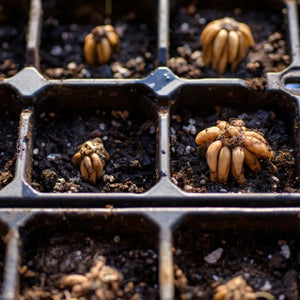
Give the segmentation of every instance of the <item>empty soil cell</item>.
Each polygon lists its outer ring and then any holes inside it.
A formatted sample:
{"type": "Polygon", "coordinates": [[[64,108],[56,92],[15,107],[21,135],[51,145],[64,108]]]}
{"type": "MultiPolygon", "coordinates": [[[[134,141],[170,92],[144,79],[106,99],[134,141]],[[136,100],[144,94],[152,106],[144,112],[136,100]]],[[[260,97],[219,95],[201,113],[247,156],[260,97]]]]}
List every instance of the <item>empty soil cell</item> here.
{"type": "Polygon", "coordinates": [[[147,235],[156,233],[143,218],[139,218],[139,226],[133,219],[126,220],[121,218],[111,222],[111,217],[107,216],[103,219],[103,223],[99,224],[99,216],[96,222],[92,220],[77,220],[82,225],[77,226],[68,220],[62,224],[58,221],[49,228],[41,223],[36,226],[35,230],[29,230],[29,234],[24,233],[24,242],[21,272],[21,293],[24,299],[62,299],[78,297],[82,299],[158,299],[158,263],[157,246],[154,238],[151,242],[145,240],[147,235]],[[64,278],[75,275],[77,280],[64,284],[64,278]],[[98,270],[93,269],[97,264],[98,270]],[[82,278],[86,278],[84,285],[82,278]]]}
{"type": "MultiPolygon", "coordinates": [[[[91,5],[87,5],[84,7],[75,7],[73,12],[74,16],[86,13],[86,10],[90,11],[90,19],[88,23],[83,17],[72,18],[72,15],[63,16],[53,13],[53,15],[47,13],[43,22],[41,46],[40,49],[40,64],[42,73],[47,77],[52,78],[143,78],[155,69],[156,59],[156,24],[140,18],[137,12],[131,11],[118,17],[112,16],[112,23],[120,38],[120,52],[114,55],[108,64],[97,66],[90,66],[85,63],[83,53],[84,37],[96,26],[105,24],[104,15],[99,12],[91,5]]],[[[52,1],[46,1],[45,6],[52,1]]],[[[113,4],[118,6],[118,2],[113,4]]]]}
{"type": "Polygon", "coordinates": [[[298,280],[299,260],[299,241],[292,227],[286,226],[289,222],[273,216],[272,220],[261,216],[246,218],[238,215],[222,219],[222,217],[210,216],[210,220],[214,218],[213,224],[205,217],[201,216],[201,222],[195,217],[188,218],[183,224],[174,231],[174,262],[176,299],[199,299],[208,300],[213,299],[216,286],[225,284],[230,280],[241,275],[254,292],[267,292],[271,294],[277,299],[298,299],[299,284],[298,280]],[[277,222],[281,228],[273,225],[277,222]]]}
{"type": "Polygon", "coordinates": [[[172,116],[171,131],[171,178],[174,183],[186,192],[197,192],[201,193],[214,192],[224,193],[237,192],[241,193],[260,192],[272,193],[277,192],[298,192],[300,187],[296,172],[295,152],[292,131],[283,120],[272,111],[260,109],[250,112],[245,112],[225,106],[215,106],[215,112],[203,117],[192,112],[192,110],[187,108],[183,108],[172,116]],[[255,129],[262,133],[275,153],[273,160],[260,160],[261,164],[261,172],[257,173],[252,172],[247,166],[244,167],[246,182],[245,184],[240,185],[235,182],[230,174],[226,184],[218,183],[211,183],[210,178],[209,170],[204,153],[198,154],[198,147],[195,141],[196,134],[206,128],[216,125],[217,120],[229,121],[236,118],[244,120],[247,129],[255,129]]]}
{"type": "Polygon", "coordinates": [[[171,19],[171,33],[170,56],[168,64],[172,71],[180,77],[191,78],[201,78],[236,77],[246,79],[258,78],[263,82],[267,72],[277,72],[281,71],[289,65],[290,61],[289,52],[287,46],[287,25],[285,21],[286,9],[279,10],[265,9],[244,9],[237,6],[233,9],[227,10],[221,7],[225,5],[224,3],[220,8],[205,8],[192,4],[188,6],[181,6],[174,10],[171,19]],[[250,26],[255,41],[255,45],[249,49],[246,59],[237,67],[235,71],[230,71],[228,67],[222,76],[210,67],[205,66],[202,57],[202,47],[200,44],[200,37],[201,33],[207,24],[212,21],[223,17],[231,17],[250,26]]]}
{"type": "Polygon", "coordinates": [[[2,3],[5,1],[0,1],[0,43],[1,47],[0,56],[0,80],[4,78],[12,76],[23,68],[25,63],[26,52],[25,54],[26,45],[27,16],[29,12],[25,8],[24,1],[22,1],[22,4],[18,3],[18,7],[14,7],[17,1],[9,1],[12,3],[2,3]]]}
{"type": "Polygon", "coordinates": [[[7,185],[13,178],[15,171],[15,164],[17,156],[17,150],[18,152],[17,146],[18,124],[18,120],[15,114],[8,110],[4,109],[0,111],[0,189],[7,185]]]}
{"type": "Polygon", "coordinates": [[[88,115],[80,114],[65,115],[61,113],[40,113],[36,123],[35,132],[35,139],[33,153],[33,169],[32,184],[37,190],[45,192],[128,192],[143,193],[155,184],[156,127],[156,123],[138,112],[132,113],[126,111],[98,111],[88,115]],[[95,185],[82,179],[79,169],[72,164],[72,157],[76,152],[77,146],[90,139],[101,136],[105,148],[110,155],[110,160],[106,162],[101,180],[95,185]]]}

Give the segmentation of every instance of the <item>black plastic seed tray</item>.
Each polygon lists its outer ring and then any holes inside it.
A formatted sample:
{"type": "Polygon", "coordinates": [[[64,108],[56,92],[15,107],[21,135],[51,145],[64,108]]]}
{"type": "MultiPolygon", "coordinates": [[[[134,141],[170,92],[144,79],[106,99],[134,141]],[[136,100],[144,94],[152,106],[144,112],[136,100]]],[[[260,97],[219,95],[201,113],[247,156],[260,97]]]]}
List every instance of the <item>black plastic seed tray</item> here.
{"type": "Polygon", "coordinates": [[[300,159],[299,118],[300,76],[299,25],[297,1],[253,1],[245,3],[238,1],[149,1],[113,1],[111,21],[121,35],[121,50],[108,66],[88,67],[84,62],[82,49],[84,36],[92,28],[105,20],[105,1],[32,1],[0,1],[0,39],[2,46],[0,73],[1,150],[0,231],[1,236],[0,253],[0,275],[2,298],[50,299],[52,294],[59,294],[57,300],[71,297],[70,288],[60,295],[57,291],[61,274],[87,274],[97,256],[104,256],[108,264],[122,272],[120,299],[212,299],[215,286],[241,274],[254,289],[270,292],[278,299],[298,299],[299,279],[299,167],[300,159]],[[230,176],[227,184],[209,183],[209,170],[204,159],[198,155],[194,137],[200,130],[214,125],[218,119],[242,118],[248,128],[255,128],[264,133],[275,153],[273,162],[263,162],[262,172],[256,175],[245,169],[246,185],[238,186],[230,176]],[[199,37],[205,25],[212,19],[230,16],[250,25],[257,45],[234,73],[228,70],[222,76],[201,64],[199,37]],[[72,157],[81,142],[100,135],[112,159],[106,163],[103,179],[95,185],[83,180],[79,171],[72,164],[72,157]],[[220,255],[215,262],[209,262],[207,256],[217,250],[220,255]]]}

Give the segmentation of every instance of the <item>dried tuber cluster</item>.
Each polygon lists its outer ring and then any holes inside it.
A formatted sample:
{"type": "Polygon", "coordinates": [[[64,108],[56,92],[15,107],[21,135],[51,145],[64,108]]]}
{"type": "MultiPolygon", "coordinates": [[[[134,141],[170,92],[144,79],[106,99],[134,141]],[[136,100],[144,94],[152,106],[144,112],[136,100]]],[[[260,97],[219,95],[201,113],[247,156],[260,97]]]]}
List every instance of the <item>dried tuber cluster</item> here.
{"type": "Polygon", "coordinates": [[[101,177],[105,163],[105,160],[109,160],[110,156],[108,152],[105,149],[101,138],[97,137],[92,140],[89,140],[78,146],[77,149],[78,151],[73,155],[72,161],[75,166],[79,166],[82,176],[85,180],[89,180],[92,184],[96,184],[96,181],[101,178],[101,177]]]}
{"type": "Polygon", "coordinates": [[[260,132],[246,129],[244,122],[238,118],[229,123],[225,121],[218,121],[217,126],[213,126],[203,130],[197,134],[195,141],[199,146],[199,150],[204,150],[206,153],[206,158],[210,171],[210,181],[215,182],[226,183],[229,175],[230,170],[234,180],[240,184],[245,184],[244,169],[244,162],[252,171],[257,172],[261,170],[259,159],[271,159],[274,157],[274,153],[260,132]]]}
{"type": "MultiPolygon", "coordinates": [[[[94,263],[89,272],[85,274],[72,274],[62,277],[59,285],[61,289],[71,288],[70,299],[93,299],[91,298],[102,300],[107,300],[118,299],[118,295],[121,291],[120,287],[123,283],[123,277],[121,273],[116,269],[112,267],[107,265],[104,257],[100,257],[100,259],[94,263]]],[[[60,299],[59,298],[59,293],[56,298],[60,299]]]]}
{"type": "Polygon", "coordinates": [[[108,63],[110,61],[112,54],[117,53],[120,48],[120,42],[119,37],[112,25],[104,25],[102,26],[98,26],[92,29],[91,33],[87,34],[84,41],[84,54],[86,62],[90,65],[100,64],[100,65],[108,63]]]}
{"type": "Polygon", "coordinates": [[[221,285],[216,288],[216,292],[214,296],[213,300],[254,300],[258,299],[275,300],[275,297],[269,293],[265,292],[256,292],[256,294],[253,290],[246,282],[241,276],[239,276],[232,279],[225,284],[221,285]]]}
{"type": "Polygon", "coordinates": [[[249,48],[254,45],[254,40],[249,26],[243,23],[237,21],[232,18],[226,17],[224,18],[215,20],[209,23],[204,29],[200,37],[200,41],[203,48],[202,54],[203,60],[206,65],[212,64],[212,67],[217,70],[220,74],[224,73],[228,63],[231,65],[231,70],[234,71],[239,63],[244,59],[249,48]]]}

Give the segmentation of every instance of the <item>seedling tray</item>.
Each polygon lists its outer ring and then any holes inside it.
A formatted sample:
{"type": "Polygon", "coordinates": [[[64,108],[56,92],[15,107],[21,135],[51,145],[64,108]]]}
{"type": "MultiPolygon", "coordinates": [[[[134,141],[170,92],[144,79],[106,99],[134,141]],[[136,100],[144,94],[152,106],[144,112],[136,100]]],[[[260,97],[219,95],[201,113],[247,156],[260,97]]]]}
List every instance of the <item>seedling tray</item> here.
{"type": "Polygon", "coordinates": [[[253,289],[269,291],[278,299],[298,299],[299,239],[299,125],[300,65],[298,5],[296,1],[254,1],[242,4],[235,1],[192,2],[188,5],[183,1],[143,1],[143,6],[130,1],[125,5],[120,1],[113,1],[112,23],[121,33],[121,50],[108,66],[88,67],[84,62],[82,50],[84,35],[105,19],[105,5],[97,1],[85,4],[80,1],[46,1],[32,0],[1,2],[0,21],[4,31],[2,60],[0,90],[1,135],[0,246],[0,280],[3,299],[15,299],[21,295],[28,299],[36,297],[48,299],[55,293],[60,276],[87,273],[98,256],[105,257],[106,263],[120,271],[123,277],[119,295],[123,299],[213,299],[214,287],[242,274],[253,289]],[[218,119],[242,118],[248,127],[262,131],[275,152],[275,160],[262,163],[262,172],[256,175],[246,170],[246,185],[238,186],[231,177],[226,184],[210,183],[207,163],[197,152],[195,137],[200,130],[214,125],[218,119]],[[257,43],[235,72],[226,71],[223,77],[200,63],[199,34],[210,20],[230,15],[250,25],[257,43]],[[95,186],[84,180],[71,161],[78,145],[88,139],[99,135],[111,156],[105,167],[103,178],[95,186]],[[221,255],[214,264],[207,262],[206,256],[221,248],[221,255]]]}

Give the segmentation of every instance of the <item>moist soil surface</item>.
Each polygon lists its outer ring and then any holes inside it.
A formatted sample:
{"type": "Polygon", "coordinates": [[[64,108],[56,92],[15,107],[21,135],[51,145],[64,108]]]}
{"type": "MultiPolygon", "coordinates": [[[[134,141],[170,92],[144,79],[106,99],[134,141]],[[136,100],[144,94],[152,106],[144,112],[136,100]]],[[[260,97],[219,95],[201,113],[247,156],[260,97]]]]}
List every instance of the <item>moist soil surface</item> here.
{"type": "MultiPolygon", "coordinates": [[[[151,248],[148,242],[136,235],[137,228],[131,228],[127,233],[120,227],[116,235],[110,235],[112,228],[106,225],[95,227],[91,227],[89,232],[83,232],[75,225],[66,235],[68,224],[64,230],[57,230],[48,237],[47,228],[37,240],[35,234],[29,242],[28,249],[25,244],[21,270],[21,293],[24,299],[68,299],[72,298],[89,299],[129,299],[133,300],[146,299],[158,299],[158,257],[156,248],[151,248]],[[66,284],[61,284],[67,275],[75,275],[75,280],[66,284]],[[94,268],[97,263],[102,262],[104,266],[96,273],[94,268]],[[86,278],[85,284],[78,279],[86,278]],[[77,230],[73,231],[76,226],[77,230]]],[[[83,226],[88,225],[83,221],[83,226]]]]}
{"type": "Polygon", "coordinates": [[[260,110],[249,113],[242,113],[232,108],[218,107],[216,113],[203,117],[193,115],[192,111],[188,109],[183,109],[177,114],[172,116],[171,131],[171,175],[173,183],[182,189],[187,192],[198,192],[202,193],[211,192],[225,193],[236,192],[240,193],[259,192],[273,193],[282,192],[298,192],[300,187],[298,179],[295,174],[295,162],[293,140],[290,132],[283,121],[277,118],[275,112],[260,110]],[[246,128],[257,130],[262,133],[272,149],[276,152],[273,160],[260,160],[261,166],[261,172],[257,173],[253,172],[245,165],[245,173],[246,183],[242,185],[237,184],[230,175],[226,184],[216,183],[210,182],[209,170],[204,153],[198,153],[198,147],[195,142],[195,138],[197,133],[206,128],[216,125],[217,120],[229,121],[235,118],[241,119],[245,122],[246,128]]]}
{"type": "MultiPolygon", "coordinates": [[[[186,224],[176,231],[174,239],[174,267],[175,277],[176,299],[191,299],[212,300],[217,286],[225,284],[230,280],[241,275],[254,292],[267,292],[275,296],[275,299],[298,299],[299,241],[292,237],[291,230],[286,232],[272,228],[266,224],[264,228],[252,226],[254,220],[250,220],[245,229],[242,225],[235,229],[234,220],[230,220],[231,225],[227,226],[219,222],[219,227],[215,228],[214,223],[204,228],[198,224],[198,230],[194,230],[195,222],[186,224]]],[[[270,299],[264,297],[257,299],[270,299]]]]}
{"type": "Polygon", "coordinates": [[[64,116],[60,114],[48,113],[41,113],[36,123],[34,148],[33,153],[33,171],[32,184],[37,190],[45,192],[126,192],[143,193],[155,184],[156,128],[154,122],[146,118],[141,114],[130,115],[128,111],[99,111],[91,115],[64,116]],[[105,148],[110,155],[110,159],[106,162],[101,180],[95,185],[82,179],[79,169],[72,164],[72,158],[80,144],[95,137],[101,137],[105,148]]]}
{"type": "MultiPolygon", "coordinates": [[[[19,17],[17,17],[12,20],[7,18],[0,13],[0,42],[1,46],[0,57],[0,80],[4,79],[4,78],[13,76],[25,66],[25,47],[26,30],[27,26],[26,21],[19,17]]],[[[1,10],[1,3],[0,8],[1,10]]]]}
{"type": "Polygon", "coordinates": [[[253,10],[243,10],[239,8],[232,10],[201,9],[192,4],[178,8],[173,14],[171,18],[171,33],[170,56],[168,65],[174,73],[181,77],[190,78],[203,78],[234,77],[248,79],[251,83],[253,78],[258,78],[265,77],[267,72],[278,72],[289,66],[290,60],[286,39],[287,33],[286,26],[284,18],[286,13],[286,8],[281,11],[253,10]],[[237,68],[234,72],[227,69],[225,73],[221,75],[210,67],[205,66],[202,57],[200,41],[199,41],[201,33],[208,23],[216,19],[230,17],[247,24],[250,27],[256,44],[249,50],[246,58],[237,68]]]}

